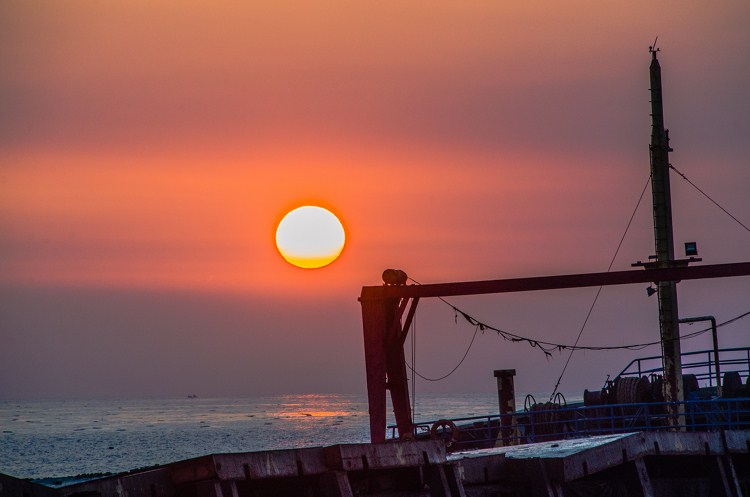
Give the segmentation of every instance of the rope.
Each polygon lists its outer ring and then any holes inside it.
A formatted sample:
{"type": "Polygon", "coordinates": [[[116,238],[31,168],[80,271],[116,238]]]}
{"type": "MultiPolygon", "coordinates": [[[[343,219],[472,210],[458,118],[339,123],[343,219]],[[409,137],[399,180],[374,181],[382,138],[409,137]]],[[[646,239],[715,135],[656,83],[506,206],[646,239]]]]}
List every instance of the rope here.
{"type": "MultiPolygon", "coordinates": [[[[514,342],[526,341],[533,347],[539,348],[549,355],[554,351],[571,350],[596,351],[623,350],[640,350],[647,347],[661,344],[663,340],[634,344],[614,346],[577,346],[566,344],[553,343],[521,336],[499,329],[481,322],[469,315],[459,310],[457,311],[471,324],[478,327],[482,330],[491,330],[496,332],[505,339],[514,342]]],[[[687,339],[696,337],[711,330],[709,326],[708,328],[665,341],[674,341],[687,339]]],[[[722,323],[717,324],[717,328],[730,324],[750,315],[750,310],[736,317],[722,323]]]]}
{"type": "MultiPolygon", "coordinates": [[[[437,378],[429,378],[418,372],[413,365],[416,355],[412,354],[412,364],[406,364],[413,374],[424,380],[433,382],[445,379],[451,375],[462,365],[471,349],[479,331],[493,330],[504,339],[513,342],[526,342],[530,345],[543,351],[547,357],[551,357],[553,351],[574,350],[595,351],[626,350],[641,350],[650,346],[661,345],[664,341],[657,341],[627,345],[611,346],[583,346],[554,343],[522,336],[491,326],[478,320],[439,297],[439,299],[452,308],[456,314],[456,320],[459,314],[469,323],[475,327],[474,334],[463,356],[459,362],[449,373],[437,378]]],[[[674,338],[668,341],[686,340],[697,337],[711,331],[711,326],[703,329],[674,338]]],[[[733,323],[750,315],[750,310],[715,326],[719,328],[733,323]]],[[[415,283],[420,284],[411,278],[415,283]]]]}
{"type": "MultiPolygon", "coordinates": [[[[455,311],[456,317],[460,315],[470,324],[476,328],[475,335],[477,331],[483,331],[490,330],[495,332],[505,340],[517,343],[520,342],[526,342],[534,348],[539,348],[549,357],[553,351],[573,350],[594,351],[625,350],[640,350],[650,346],[661,344],[662,340],[656,341],[626,345],[610,346],[581,346],[549,342],[519,335],[493,326],[478,320],[464,311],[451,304],[441,297],[437,297],[455,311]]],[[[711,330],[710,326],[702,330],[681,336],[667,341],[681,340],[696,337],[711,330]]],[[[717,328],[728,325],[737,321],[750,315],[750,310],[727,321],[717,324],[717,328]]],[[[415,279],[408,278],[415,283],[420,284],[415,279]]]]}

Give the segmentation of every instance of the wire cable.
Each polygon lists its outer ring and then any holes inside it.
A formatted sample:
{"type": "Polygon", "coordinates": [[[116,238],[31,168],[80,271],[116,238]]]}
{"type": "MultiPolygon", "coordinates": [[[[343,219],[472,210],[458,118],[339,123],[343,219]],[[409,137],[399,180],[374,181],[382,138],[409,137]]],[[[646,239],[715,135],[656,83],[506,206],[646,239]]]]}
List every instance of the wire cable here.
{"type": "MultiPolygon", "coordinates": [[[[603,286],[600,286],[591,304],[577,337],[560,374],[551,395],[550,401],[557,392],[562,379],[572,358],[575,348],[578,344],[584,330],[601,293],[603,286]]],[[[607,273],[611,270],[618,254],[644,196],[651,179],[650,175],[641,193],[615,251],[607,269],[607,273]]]]}
{"type": "MultiPolygon", "coordinates": [[[[663,345],[664,340],[635,344],[615,346],[579,346],[578,344],[585,329],[603,288],[600,285],[593,300],[573,345],[549,342],[526,337],[489,325],[478,320],[441,297],[439,299],[454,310],[456,321],[459,314],[469,323],[475,327],[475,332],[463,356],[456,366],[449,373],[437,378],[429,378],[419,373],[414,366],[416,358],[415,353],[415,339],[412,335],[412,364],[406,364],[413,374],[427,381],[440,381],[450,376],[462,365],[469,353],[479,331],[492,330],[504,339],[513,342],[526,342],[533,348],[540,348],[548,359],[556,349],[558,351],[569,350],[570,352],[554,388],[551,398],[555,395],[575,351],[579,350],[590,351],[617,350],[640,350],[647,347],[657,345],[663,345]]],[[[607,273],[611,270],[644,196],[651,179],[650,175],[640,195],[607,269],[607,273]]],[[[670,167],[733,219],[750,232],[750,229],[725,209],[694,184],[683,174],[670,164],[670,167]]],[[[684,340],[696,337],[711,330],[707,328],[670,340],[684,340]]],[[[731,323],[750,315],[749,311],[728,321],[717,325],[717,328],[731,323]]],[[[422,284],[410,277],[411,281],[418,285],[422,284]]]]}
{"type": "MultiPolygon", "coordinates": [[[[664,344],[663,340],[634,344],[614,346],[584,346],[560,344],[524,337],[488,325],[476,319],[440,298],[445,303],[455,310],[458,316],[459,314],[475,327],[473,336],[461,359],[453,369],[445,375],[435,378],[431,378],[419,373],[413,365],[415,361],[415,353],[412,354],[412,364],[405,363],[412,373],[425,381],[436,382],[446,379],[459,369],[466,359],[471,349],[479,331],[493,330],[504,339],[514,342],[524,341],[541,350],[550,358],[554,350],[562,351],[567,349],[573,351],[577,350],[592,351],[631,350],[641,350],[647,347],[664,344]]],[[[674,338],[668,341],[679,341],[691,339],[712,331],[711,326],[703,329],[674,338]]],[[[750,315],[750,310],[715,326],[719,328],[733,323],[750,315]]],[[[413,395],[412,403],[416,406],[416,401],[413,395]]],[[[411,381],[414,385],[414,375],[411,381]]]]}
{"type": "Polygon", "coordinates": [[[739,220],[738,218],[731,214],[728,210],[723,207],[706,193],[685,176],[682,172],[678,170],[671,164],[668,166],[673,170],[686,181],[726,214],[741,226],[747,231],[750,232],[750,228],[739,220]]]}
{"type": "MultiPolygon", "coordinates": [[[[417,319],[416,312],[412,320],[411,347],[411,363],[416,365],[416,332],[417,328],[416,324],[417,322],[416,317],[417,319]]],[[[416,381],[415,377],[416,371],[410,367],[412,375],[412,389],[411,387],[412,395],[412,425],[414,425],[416,420],[415,416],[416,408],[416,381]]]]}
{"type": "Polygon", "coordinates": [[[720,327],[730,324],[743,318],[749,315],[750,315],[750,311],[747,312],[738,316],[734,318],[717,325],[717,328],[720,327]]]}
{"type": "MultiPolygon", "coordinates": [[[[662,344],[661,340],[650,342],[612,346],[584,346],[556,343],[527,337],[501,329],[480,321],[447,301],[441,297],[437,298],[453,309],[456,314],[456,320],[459,315],[475,328],[475,336],[477,331],[483,331],[490,330],[495,332],[503,339],[516,343],[525,342],[534,348],[540,348],[549,358],[554,351],[572,350],[595,351],[628,350],[640,350],[647,347],[662,344]]],[[[708,328],[684,335],[678,338],[670,339],[672,341],[687,339],[695,337],[712,330],[710,326],[708,328]]],[[[717,324],[717,328],[728,325],[748,316],[750,316],[750,310],[744,313],[724,322],[717,324]]],[[[421,284],[412,278],[408,278],[416,284],[421,284]]]]}
{"type": "MultiPolygon", "coordinates": [[[[476,327],[480,330],[490,330],[494,331],[503,338],[512,342],[526,342],[533,347],[539,348],[544,351],[546,355],[551,356],[551,352],[557,351],[568,350],[598,351],[617,350],[639,350],[647,347],[661,344],[663,340],[625,345],[609,346],[586,346],[555,343],[522,336],[495,327],[482,322],[471,316],[467,313],[449,304],[448,304],[470,324],[476,327]]],[[[711,326],[707,328],[685,335],[678,338],[674,338],[666,341],[674,341],[696,337],[711,330],[711,326]]],[[[717,328],[728,325],[748,316],[750,316],[750,311],[746,312],[727,321],[717,324],[717,328]]]]}
{"type": "Polygon", "coordinates": [[[408,363],[407,364],[410,370],[420,378],[426,381],[435,382],[443,380],[447,378],[453,374],[463,363],[468,355],[479,331],[478,325],[475,330],[474,334],[463,356],[459,362],[451,371],[444,375],[440,377],[436,378],[432,378],[426,377],[419,373],[413,366],[408,363]]]}

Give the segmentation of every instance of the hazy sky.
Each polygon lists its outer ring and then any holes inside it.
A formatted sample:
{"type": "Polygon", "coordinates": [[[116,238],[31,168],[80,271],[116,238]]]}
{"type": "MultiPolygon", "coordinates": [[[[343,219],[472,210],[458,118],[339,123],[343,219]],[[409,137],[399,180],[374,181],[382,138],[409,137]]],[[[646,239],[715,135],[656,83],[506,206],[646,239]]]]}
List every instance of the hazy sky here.
{"type": "MultiPolygon", "coordinates": [[[[423,283],[605,271],[649,176],[649,48],[658,34],[664,82],[665,119],[672,141],[671,163],[745,224],[750,224],[750,5],[745,1],[566,1],[305,2],[10,0],[0,3],[0,397],[207,396],[305,392],[365,392],[365,378],[359,296],[362,285],[379,284],[382,269],[396,267],[423,283]],[[275,227],[286,211],[309,202],[330,207],[346,225],[348,243],[340,259],[320,271],[293,268],[278,255],[273,242],[275,227]]],[[[573,343],[597,289],[581,289],[450,299],[453,303],[491,325],[538,339],[573,343]]],[[[549,358],[525,345],[505,342],[488,332],[479,336],[464,365],[444,383],[416,382],[416,392],[492,391],[494,368],[516,368],[518,392],[551,391],[566,356],[549,358]]],[[[676,252],[682,256],[682,242],[696,241],[705,263],[750,261],[750,234],[679,177],[672,174],[676,252]]],[[[658,340],[657,300],[647,297],[644,285],[605,288],[580,341],[585,345],[620,345],[658,340]]],[[[416,322],[416,368],[426,376],[442,376],[460,360],[474,332],[439,301],[423,301],[416,322]]],[[[681,316],[715,315],[720,323],[750,310],[750,277],[682,283],[678,287],[681,316]]],[[[654,347],[641,352],[577,353],[561,388],[571,396],[599,386],[635,356],[659,354],[654,347]]],[[[620,271],[654,253],[649,190],[612,268],[620,271]]],[[[748,345],[749,318],[720,329],[722,346],[748,345]]],[[[684,343],[685,351],[709,347],[708,335],[684,343]]]]}

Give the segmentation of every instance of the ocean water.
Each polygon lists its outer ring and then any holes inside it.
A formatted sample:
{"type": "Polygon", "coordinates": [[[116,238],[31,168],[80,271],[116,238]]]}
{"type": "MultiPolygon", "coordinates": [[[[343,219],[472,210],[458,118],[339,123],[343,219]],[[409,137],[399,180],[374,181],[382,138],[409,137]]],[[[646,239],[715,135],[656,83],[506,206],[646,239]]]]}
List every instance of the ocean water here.
{"type": "MultiPolygon", "coordinates": [[[[31,401],[0,401],[0,473],[22,478],[40,479],[117,473],[209,454],[321,446],[369,441],[369,421],[366,395],[319,394],[219,399],[187,398],[171,399],[65,400],[31,401]]],[[[426,395],[417,397],[415,416],[417,421],[497,414],[497,395],[489,394],[426,395]]]]}

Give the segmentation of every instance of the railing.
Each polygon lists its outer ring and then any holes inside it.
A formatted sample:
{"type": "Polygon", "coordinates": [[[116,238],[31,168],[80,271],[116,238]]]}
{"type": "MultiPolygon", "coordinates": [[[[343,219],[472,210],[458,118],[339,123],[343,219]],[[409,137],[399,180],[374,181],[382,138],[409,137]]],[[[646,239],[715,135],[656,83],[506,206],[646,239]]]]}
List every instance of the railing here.
{"type": "MultiPolygon", "coordinates": [[[[703,350],[699,351],[682,353],[682,368],[683,374],[694,374],[699,382],[708,382],[708,386],[716,386],[714,373],[715,369],[714,350],[703,350]]],[[[729,348],[719,349],[721,372],[736,371],[744,377],[750,375],[750,347],[742,347],[740,348],[729,348]]],[[[632,360],[618,376],[641,376],[655,374],[663,375],[662,356],[651,356],[632,360]]]]}
{"type": "MultiPolygon", "coordinates": [[[[451,429],[441,426],[436,430],[430,430],[436,422],[420,422],[415,425],[413,435],[417,438],[437,437],[447,440],[449,452],[505,445],[514,445],[597,435],[644,431],[661,431],[672,430],[691,431],[750,430],[750,398],[728,399],[695,400],[679,403],[684,414],[678,417],[668,414],[668,403],[648,403],[590,406],[577,406],[537,411],[519,412],[513,415],[493,415],[452,419],[458,433],[454,434],[451,429]],[[509,428],[500,427],[505,422],[509,428]]],[[[397,438],[396,426],[389,426],[391,438],[397,438]]]]}

